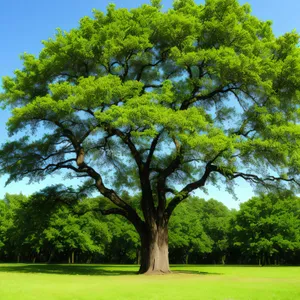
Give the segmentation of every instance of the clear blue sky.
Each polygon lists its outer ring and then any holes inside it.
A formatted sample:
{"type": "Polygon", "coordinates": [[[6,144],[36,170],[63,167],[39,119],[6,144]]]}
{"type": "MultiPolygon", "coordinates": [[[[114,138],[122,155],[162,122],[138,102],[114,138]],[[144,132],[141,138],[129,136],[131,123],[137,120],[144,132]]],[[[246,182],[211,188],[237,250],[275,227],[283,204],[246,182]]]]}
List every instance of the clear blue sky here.
{"type": "MultiPolygon", "coordinates": [[[[109,3],[114,3],[119,7],[125,7],[129,8],[138,6],[143,3],[148,2],[147,0],[134,0],[136,1],[120,0],[54,0],[50,1],[44,0],[0,0],[0,34],[1,38],[0,55],[0,76],[9,75],[17,68],[21,68],[21,64],[19,56],[23,52],[38,54],[42,47],[41,41],[53,36],[57,27],[67,30],[77,26],[79,19],[84,16],[90,15],[93,8],[104,10],[109,3]]],[[[252,7],[252,13],[263,20],[272,20],[275,34],[280,35],[295,28],[299,33],[300,29],[300,0],[247,0],[249,1],[240,0],[240,4],[248,2],[252,7]]],[[[6,193],[18,193],[22,192],[27,195],[47,185],[55,183],[61,182],[63,178],[57,177],[53,177],[39,184],[27,185],[27,181],[23,181],[18,183],[14,183],[4,188],[5,177],[0,179],[0,199],[6,193]]],[[[221,201],[228,206],[232,208],[238,208],[239,201],[235,201],[223,188],[219,190],[208,186],[209,195],[198,194],[207,198],[211,197],[221,201]]],[[[240,201],[244,201],[253,195],[251,191],[251,186],[240,181],[236,191],[240,201]]],[[[4,143],[7,138],[5,124],[10,114],[6,111],[0,111],[0,143],[4,143]]],[[[173,2],[169,0],[163,0],[164,9],[170,7],[173,2]]],[[[73,183],[65,181],[66,185],[73,183]]],[[[203,2],[198,0],[198,3],[203,2]]]]}

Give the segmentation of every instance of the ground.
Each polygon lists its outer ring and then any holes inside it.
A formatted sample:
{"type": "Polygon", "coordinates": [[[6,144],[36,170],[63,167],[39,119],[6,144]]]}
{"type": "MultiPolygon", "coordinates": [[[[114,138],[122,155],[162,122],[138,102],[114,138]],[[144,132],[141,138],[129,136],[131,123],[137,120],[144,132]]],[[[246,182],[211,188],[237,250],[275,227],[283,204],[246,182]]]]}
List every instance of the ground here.
{"type": "Polygon", "coordinates": [[[161,299],[166,300],[170,299],[175,300],[195,299],[210,300],[300,300],[300,267],[272,267],[238,266],[171,265],[173,273],[169,275],[136,275],[137,266],[99,265],[64,265],[0,264],[0,299],[11,300],[19,299],[26,300],[40,299],[47,300],[83,300],[92,299],[103,300],[107,299],[120,300],[126,299],[135,300],[157,300],[161,299]]]}

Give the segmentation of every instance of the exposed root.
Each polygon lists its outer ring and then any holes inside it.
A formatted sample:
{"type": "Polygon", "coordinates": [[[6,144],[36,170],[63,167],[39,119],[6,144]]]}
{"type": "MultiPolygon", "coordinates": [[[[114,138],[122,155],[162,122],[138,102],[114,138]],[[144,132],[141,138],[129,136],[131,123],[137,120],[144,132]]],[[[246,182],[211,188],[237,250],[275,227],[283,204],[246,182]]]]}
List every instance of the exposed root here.
{"type": "Polygon", "coordinates": [[[147,275],[165,275],[173,273],[169,270],[165,271],[166,270],[148,270],[148,271],[144,273],[140,273],[140,274],[147,275]]]}

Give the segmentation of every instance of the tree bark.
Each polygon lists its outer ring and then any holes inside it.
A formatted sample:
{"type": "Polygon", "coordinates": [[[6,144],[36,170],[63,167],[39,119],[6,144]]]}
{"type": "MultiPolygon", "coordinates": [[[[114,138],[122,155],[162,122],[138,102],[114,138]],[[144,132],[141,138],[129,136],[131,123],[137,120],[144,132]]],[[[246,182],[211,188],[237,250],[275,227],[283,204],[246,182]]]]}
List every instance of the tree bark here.
{"type": "Polygon", "coordinates": [[[185,264],[188,264],[189,262],[189,251],[187,251],[185,258],[185,264]]]}
{"type": "Polygon", "coordinates": [[[222,255],[221,259],[222,265],[225,265],[226,259],[226,254],[225,254],[223,255],[222,255]]]}
{"type": "Polygon", "coordinates": [[[148,228],[147,232],[140,233],[141,241],[141,263],[139,271],[140,274],[165,274],[170,273],[169,265],[168,248],[168,230],[167,225],[162,227],[155,224],[148,228]]]}
{"type": "Polygon", "coordinates": [[[136,250],[136,262],[139,266],[141,263],[141,250],[142,249],[138,248],[136,250]]]}
{"type": "Polygon", "coordinates": [[[51,250],[47,263],[48,264],[50,264],[53,258],[54,254],[54,250],[51,250]]]}

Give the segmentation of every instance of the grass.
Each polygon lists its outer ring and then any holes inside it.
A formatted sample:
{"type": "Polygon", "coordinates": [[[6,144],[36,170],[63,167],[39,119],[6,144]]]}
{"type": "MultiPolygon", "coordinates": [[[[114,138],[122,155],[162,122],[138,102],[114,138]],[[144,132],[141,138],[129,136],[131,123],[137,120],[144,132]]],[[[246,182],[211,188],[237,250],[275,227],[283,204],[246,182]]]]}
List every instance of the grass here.
{"type": "Polygon", "coordinates": [[[93,299],[101,300],[108,299],[117,300],[121,299],[144,300],[157,300],[161,299],[184,300],[196,299],[209,300],[300,300],[300,267],[275,267],[233,266],[173,265],[172,269],[173,273],[169,275],[136,275],[137,266],[123,265],[52,265],[30,264],[0,264],[0,299],[11,300],[19,299],[26,300],[57,300],[80,300],[93,299]]]}

